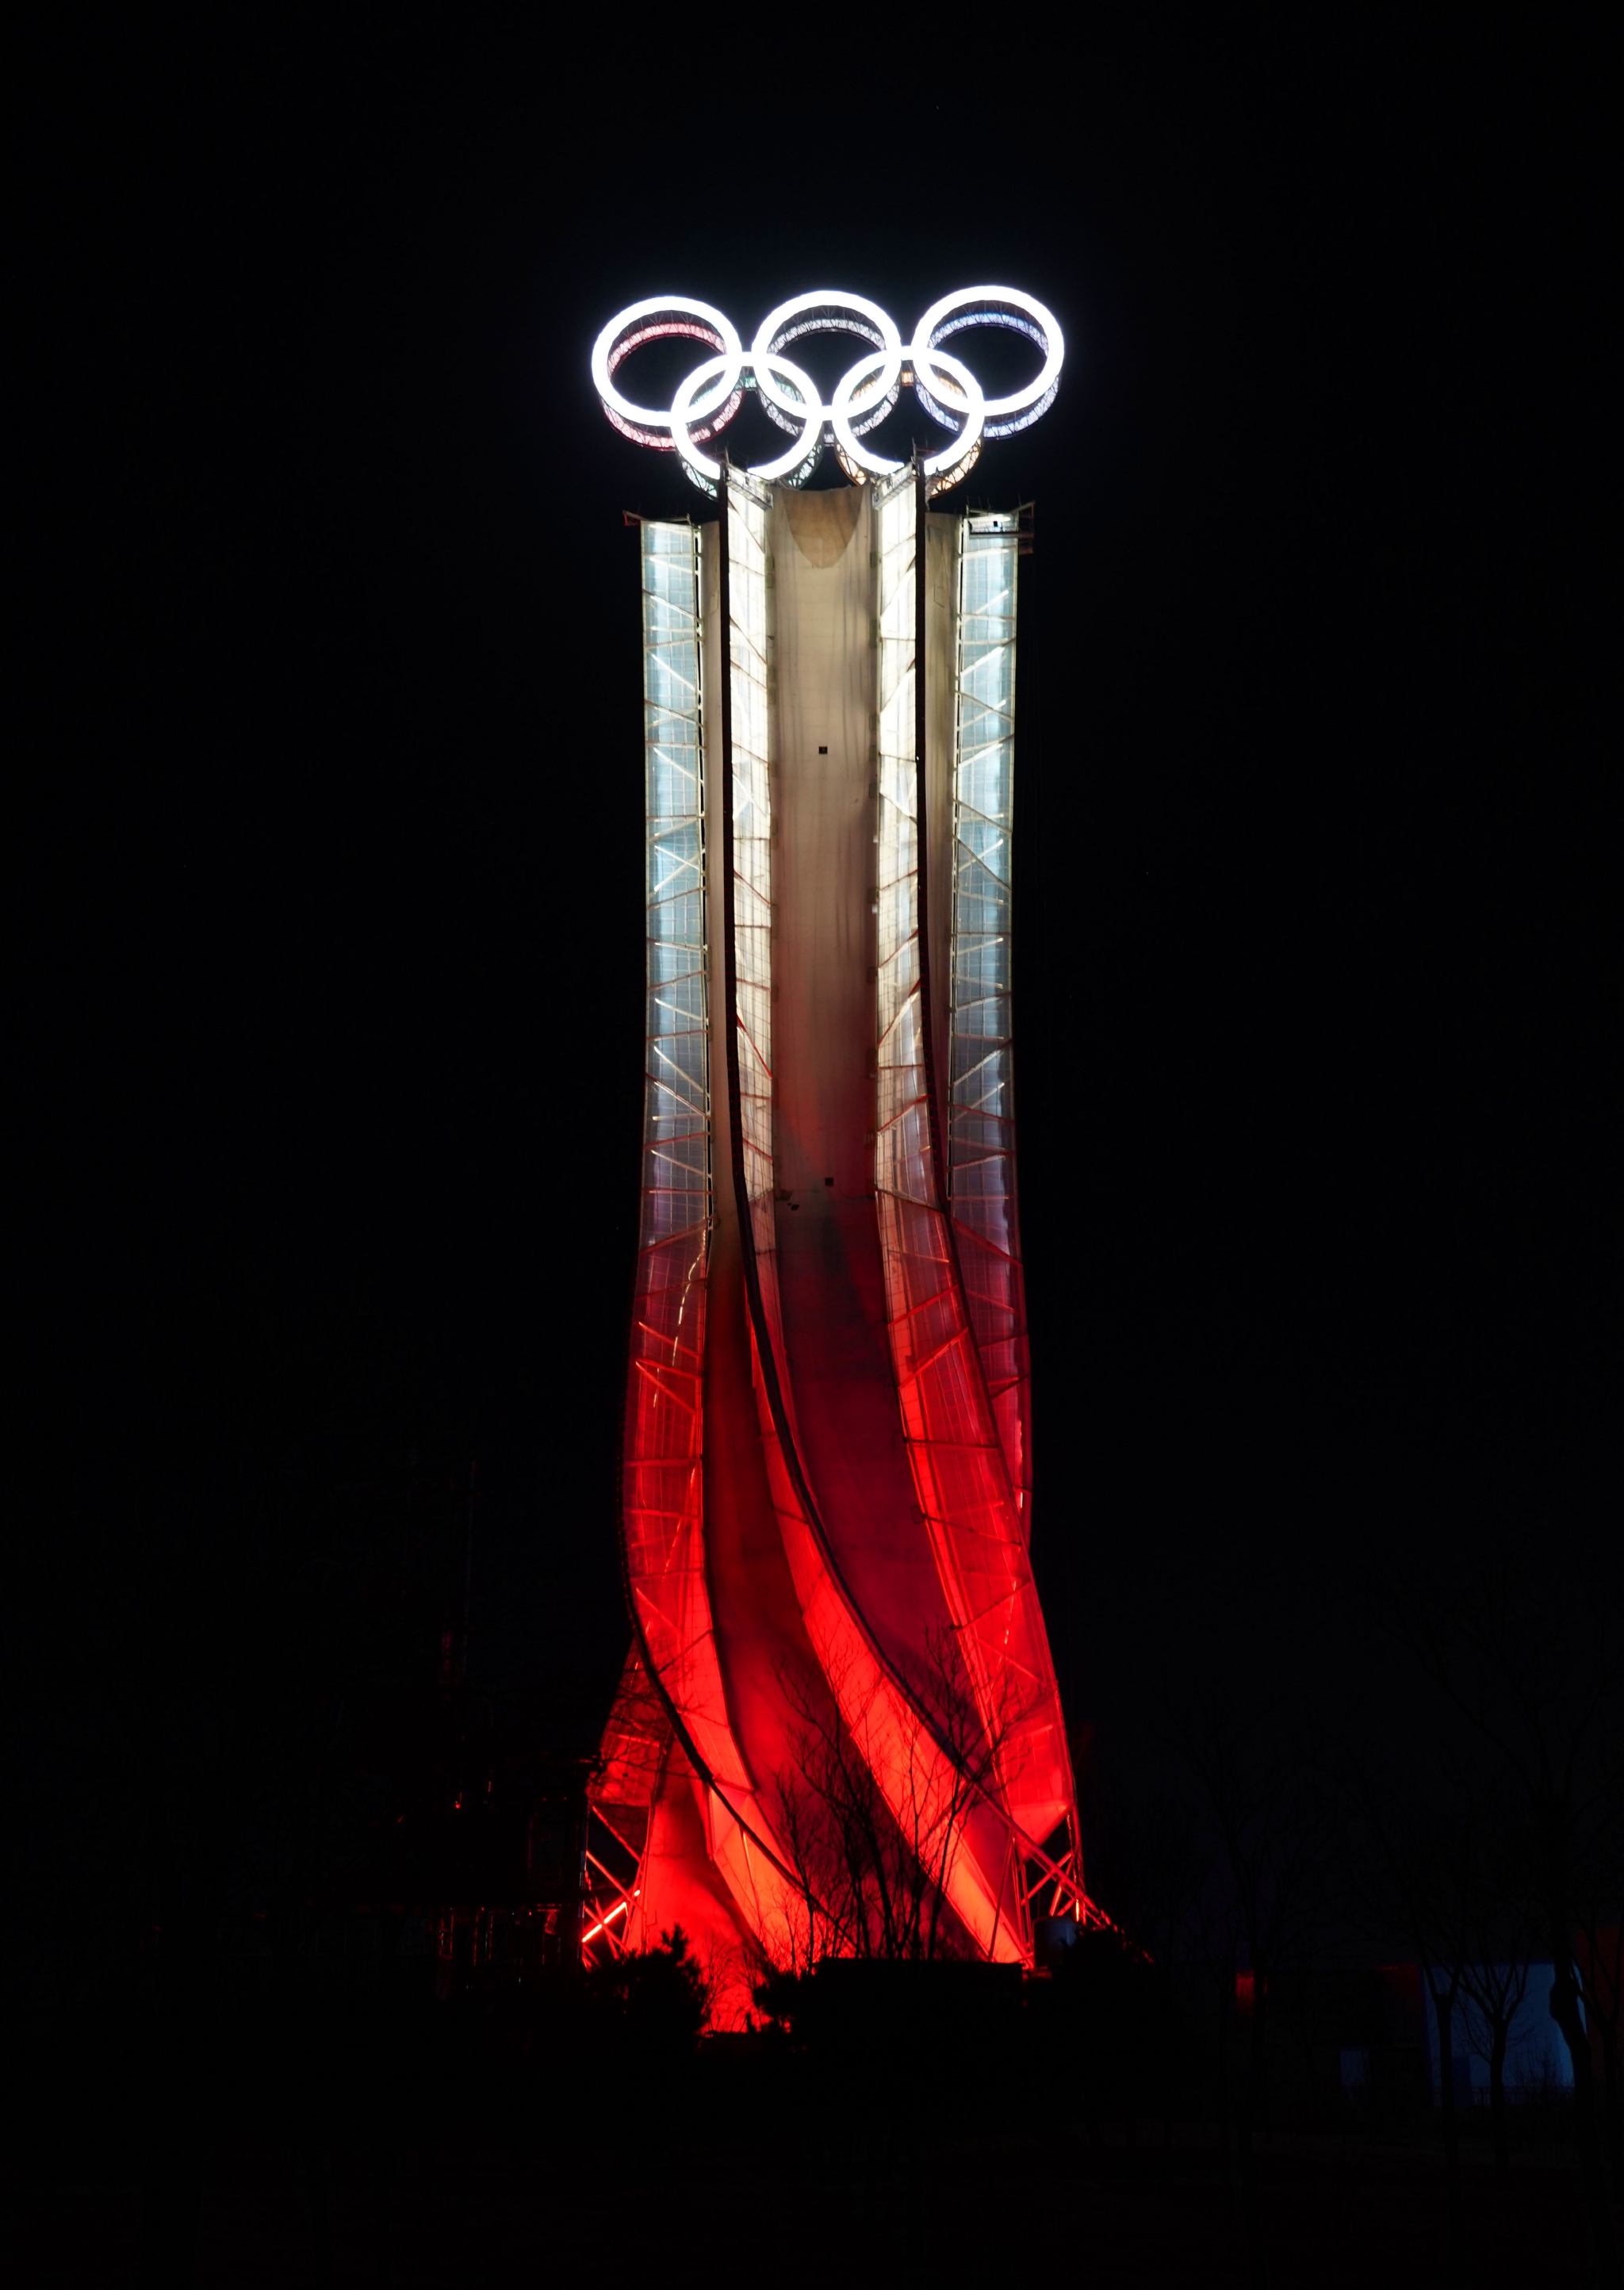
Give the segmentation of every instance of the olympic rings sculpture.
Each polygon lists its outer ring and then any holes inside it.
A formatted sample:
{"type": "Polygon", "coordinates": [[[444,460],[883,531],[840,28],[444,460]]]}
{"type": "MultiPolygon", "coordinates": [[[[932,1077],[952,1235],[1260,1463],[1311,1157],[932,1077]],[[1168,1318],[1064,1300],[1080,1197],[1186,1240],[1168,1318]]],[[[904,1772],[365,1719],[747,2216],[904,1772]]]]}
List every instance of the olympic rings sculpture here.
{"type": "Polygon", "coordinates": [[[860,295],[816,290],[781,303],[764,319],[748,352],[726,315],[703,301],[676,296],[653,296],[628,307],[604,328],[592,348],[591,375],[608,419],[623,435],[641,444],[677,453],[688,476],[706,492],[715,494],[723,463],[703,448],[730,423],[751,388],[769,418],[793,439],[786,452],[749,469],[751,476],[800,486],[812,476],[828,444],[854,484],[896,474],[905,467],[860,443],[896,404],[903,384],[911,385],[922,407],[952,437],[923,464],[932,493],[966,476],[986,439],[1011,435],[1036,420],[1054,400],[1065,352],[1060,327],[1044,306],[1016,290],[982,285],[943,296],[924,313],[906,347],[893,320],[879,305],[860,295]],[[1043,351],[1042,371],[1024,388],[988,398],[968,365],[940,346],[949,338],[975,326],[1002,326],[1028,336],[1043,351]],[[615,372],[634,350],[652,340],[689,337],[711,350],[684,379],[668,412],[636,405],[616,387],[615,372]],[[837,383],[828,404],[809,376],[783,354],[801,336],[821,332],[851,334],[868,347],[837,383]]]}

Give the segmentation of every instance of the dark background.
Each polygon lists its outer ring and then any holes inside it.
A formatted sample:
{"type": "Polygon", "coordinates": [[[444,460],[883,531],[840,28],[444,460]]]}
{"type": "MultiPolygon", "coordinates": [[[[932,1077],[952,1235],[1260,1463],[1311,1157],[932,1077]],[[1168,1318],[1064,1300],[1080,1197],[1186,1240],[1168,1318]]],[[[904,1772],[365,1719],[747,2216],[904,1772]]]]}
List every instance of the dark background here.
{"type": "Polygon", "coordinates": [[[769,304],[814,284],[852,287],[911,321],[949,287],[1008,278],[1057,311],[1070,347],[1059,402],[1030,433],[988,449],[965,495],[1036,504],[1036,554],[1022,567],[1017,867],[1023,1207],[1036,1386],[1036,1564],[1071,1714],[1126,1742],[1176,1677],[1268,1677],[1320,1702],[1380,1688],[1384,1644],[1364,1620],[1369,1590],[1502,1537],[1544,1578],[1604,1550],[1615,1178],[1600,1125],[1613,1066],[1596,650],[1613,593],[1596,217],[1613,204],[1588,105],[1600,56],[1475,42],[1444,52],[1319,28],[1313,44],[1152,26],[1139,46],[982,40],[939,71],[881,26],[809,66],[757,54],[756,32],[674,43],[629,23],[508,44],[379,29],[374,39],[120,48],[86,32],[19,77],[13,282],[30,397],[11,442],[28,548],[12,638],[30,697],[12,845],[23,1012],[12,1119],[39,1152],[12,1202],[29,1269],[25,1347],[43,1393],[21,1435],[27,1532],[67,1539],[154,1444],[185,1446],[193,1356],[237,1340],[275,1294],[298,1326],[358,1308],[403,1363],[436,1450],[479,1462],[474,1661],[612,1675],[627,1638],[616,1548],[616,1455],[636,1201],[642,936],[638,556],[620,512],[704,513],[678,473],[608,428],[587,374],[592,336],[623,303],[668,288],[721,303],[748,337],[769,304]]]}

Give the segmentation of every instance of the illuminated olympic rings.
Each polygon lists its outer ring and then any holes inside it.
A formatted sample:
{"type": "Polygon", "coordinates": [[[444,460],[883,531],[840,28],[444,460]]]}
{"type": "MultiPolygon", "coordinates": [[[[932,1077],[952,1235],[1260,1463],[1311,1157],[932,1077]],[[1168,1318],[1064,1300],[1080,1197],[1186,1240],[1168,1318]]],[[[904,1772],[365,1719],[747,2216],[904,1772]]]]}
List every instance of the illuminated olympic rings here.
{"type": "Polygon", "coordinates": [[[794,297],[768,313],[748,352],[726,315],[707,303],[683,297],[652,297],[627,308],[603,329],[591,352],[592,378],[610,421],[633,442],[677,453],[687,474],[706,492],[714,493],[723,463],[703,449],[737,413],[747,388],[755,388],[764,412],[793,439],[786,452],[749,470],[754,477],[800,485],[809,478],[829,444],[854,483],[895,474],[905,466],[860,442],[894,407],[904,382],[912,385],[921,406],[953,436],[923,465],[933,492],[959,480],[973,464],[983,439],[1007,436],[1035,422],[1054,400],[1065,349],[1060,327],[1044,306],[1016,290],[985,285],[949,294],[930,306],[906,347],[893,321],[881,307],[860,295],[818,291],[794,297]],[[988,398],[967,365],[940,347],[949,337],[978,326],[1007,327],[1028,336],[1043,351],[1043,368],[1025,388],[988,398]],[[644,343],[675,337],[690,337],[713,352],[690,371],[666,412],[637,405],[619,390],[614,376],[625,359],[644,343]],[[852,334],[868,346],[824,403],[810,377],[783,353],[798,337],[815,332],[852,334]]]}

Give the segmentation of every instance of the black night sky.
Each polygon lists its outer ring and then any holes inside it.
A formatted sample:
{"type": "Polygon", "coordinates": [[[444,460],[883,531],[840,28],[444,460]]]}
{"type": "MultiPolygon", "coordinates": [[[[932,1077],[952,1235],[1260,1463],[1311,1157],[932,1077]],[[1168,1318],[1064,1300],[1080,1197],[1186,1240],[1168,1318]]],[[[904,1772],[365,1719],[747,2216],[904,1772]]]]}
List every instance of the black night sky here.
{"type": "MultiPolygon", "coordinates": [[[[1084,2181],[1105,2281],[1259,2280],[1269,2236],[1371,2278],[1308,2164],[1251,2149],[1231,2204],[1230,2126],[1266,2127],[1269,1966],[1364,1968],[1314,2103],[1346,2144],[1364,2085],[1336,2046],[1380,2046],[1372,1972],[1411,1974],[1414,1871],[1492,1816],[1501,1854],[1490,1940],[1557,1963],[1588,1913],[1616,1951],[1618,1756],[1599,1723],[1584,1751],[1596,1791],[1528,1878],[1524,1844],[1556,1799],[1503,1758],[1481,1797],[1395,1629],[1412,1597],[1497,1599],[1532,1662],[1588,1647],[1548,1708],[1614,1710],[1624,1687],[1617,1509],[1617,840],[1601,664],[1617,654],[1601,41],[1508,18],[1423,25],[1316,12],[1238,28],[1212,13],[854,20],[781,44],[761,14],[696,23],[534,11],[524,28],[242,19],[163,31],[51,18],[10,79],[12,1125],[19,1277],[4,1784],[20,1872],[0,1922],[0,2032],[26,2039],[38,2247],[136,2248],[141,2282],[248,2281],[234,2247],[293,2271],[363,2238],[361,2193],[378,2185],[379,2281],[508,2278],[470,2272],[496,2089],[558,2142],[539,2209],[518,2162],[497,2190],[572,2268],[626,2203],[652,2234],[693,2202],[680,2139],[621,2177],[578,2094],[733,2090],[743,2151],[820,2101],[818,1997],[774,1990],[766,2030],[697,2046],[703,1998],[677,1955],[485,2008],[450,1825],[471,1743],[531,1870],[524,1809],[563,1754],[591,1754],[629,1635],[617,1549],[618,1468],[642,1104],[644,909],[638,543],[621,514],[706,515],[673,460],[634,447],[606,422],[588,373],[598,329],[656,292],[722,306],[748,340],[772,304],[812,287],[856,290],[896,316],[905,336],[939,295],[1004,281],[1047,304],[1068,359],[1056,404],[1033,429],[988,447],[962,497],[1035,505],[1036,550],[1020,569],[1014,894],[1020,1187],[1034,1364],[1035,1566],[1077,1755],[1124,1917],[1167,1910],[1149,1955],[1077,1947],[1028,1982],[1020,2058],[1059,2061],[1027,2128],[1045,2232],[1073,2234],[1044,2190],[1084,2181]],[[451,1491],[477,1466],[466,1672],[429,1564],[462,1532],[451,1491]],[[1261,1838],[1251,1895],[1211,1740],[1240,1742],[1261,1838]],[[1267,1951],[1234,1903],[1288,1895],[1291,1850],[1320,1920],[1267,1951]],[[1135,2123],[1158,2108],[1180,2205],[1145,2206],[1135,2123]],[[374,1984],[340,2008],[321,1967],[365,1923],[374,1984]],[[52,2191],[89,2154],[126,2191],[92,2210],[52,2191]],[[260,1949],[266,1981],[224,2020],[233,1931],[260,1949]],[[1220,2046],[1251,2030],[1243,2097],[1220,2046]]],[[[1452,2142],[1449,2233],[1508,2272],[1472,2279],[1589,2279],[1609,2236],[1593,2110],[1561,2178],[1525,2174],[1463,2211],[1452,2142]]],[[[845,2159],[788,2137],[752,2182],[767,2230],[804,2214],[864,2221],[868,2173],[921,2171],[955,2188],[977,2165],[923,2149],[845,2159]]],[[[1418,1984],[1392,2121],[1435,2148],[1418,1984]]],[[[580,1892],[500,1895],[513,1932],[580,1932],[580,1892]]],[[[1443,2249],[1438,2171],[1414,2180],[1412,2246],[1443,2249]]],[[[971,2262],[1008,2263],[1007,2224],[964,2212],[971,2262]]],[[[1624,2190],[1624,2100],[1612,2088],[1614,2191],[1624,2190]]]]}
{"type": "Polygon", "coordinates": [[[23,1225],[41,1271],[57,1483],[108,1465],[160,1395],[154,1329],[193,1284],[361,1296],[481,1474],[476,1622],[531,1658],[614,1661],[623,1638],[613,1493],[639,1109],[639,717],[636,545],[620,509],[698,510],[679,475],[612,432],[591,396],[586,350],[608,313],[664,284],[720,301],[741,324],[809,282],[855,285],[903,318],[953,284],[1009,276],[1056,308],[1071,345],[1060,402],[1036,429],[988,452],[968,490],[996,504],[1036,499],[1037,549],[1023,573],[1018,869],[1022,1183],[1036,1369],[1037,1568],[1075,1714],[1115,1732],[1166,1665],[1364,1661],[1348,1619],[1370,1575],[1505,1534],[1543,1569],[1599,1532],[1610,1379],[1603,1365],[1605,917],[1597,879],[1601,754],[1588,680],[1601,606],[1600,318],[1583,279],[1596,180],[1583,132],[1556,141],[1515,55],[1402,58],[1364,40],[1293,51],[1167,38],[1052,81],[1036,52],[988,87],[883,105],[820,82],[730,156],[722,92],[609,52],[436,44],[392,31],[371,48],[56,60],[64,132],[35,140],[28,180],[30,348],[43,386],[19,452],[44,515],[20,628],[41,697],[20,771],[27,1080],[15,1116],[45,1150],[23,1225]]]}

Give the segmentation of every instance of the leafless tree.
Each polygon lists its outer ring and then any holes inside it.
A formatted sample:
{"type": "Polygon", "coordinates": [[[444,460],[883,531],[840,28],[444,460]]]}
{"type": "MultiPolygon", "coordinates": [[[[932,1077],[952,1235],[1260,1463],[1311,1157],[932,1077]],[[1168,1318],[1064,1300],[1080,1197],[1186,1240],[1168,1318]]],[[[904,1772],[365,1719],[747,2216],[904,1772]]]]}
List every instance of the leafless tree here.
{"type": "Polygon", "coordinates": [[[903,1695],[888,1695],[881,1709],[882,1685],[853,1699],[845,1677],[836,1677],[833,1699],[794,1667],[780,1665],[779,1681],[793,1711],[790,1760],[777,1777],[781,1836],[800,1895],[782,1942],[791,1970],[807,1970],[833,1955],[927,1961],[974,1953],[949,1901],[967,1820],[978,1804],[992,1797],[1014,1732],[1025,1712],[1012,1691],[988,1719],[979,1704],[956,1633],[943,1625],[927,1630],[924,1656],[906,1668],[903,1695]],[[891,1767],[884,1789],[859,1738],[884,1743],[891,1767]]]}
{"type": "Polygon", "coordinates": [[[1511,2032],[1526,1993],[1532,1953],[1538,1942],[1532,1919],[1501,1870],[1486,1870],[1467,1910],[1468,1948],[1461,1966],[1461,1985],[1470,2010],[1465,2017],[1468,2045],[1484,2060],[1489,2076],[1492,2126],[1496,2169],[1502,2181],[1509,2169],[1505,2072],[1511,2032]]]}

